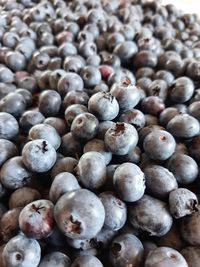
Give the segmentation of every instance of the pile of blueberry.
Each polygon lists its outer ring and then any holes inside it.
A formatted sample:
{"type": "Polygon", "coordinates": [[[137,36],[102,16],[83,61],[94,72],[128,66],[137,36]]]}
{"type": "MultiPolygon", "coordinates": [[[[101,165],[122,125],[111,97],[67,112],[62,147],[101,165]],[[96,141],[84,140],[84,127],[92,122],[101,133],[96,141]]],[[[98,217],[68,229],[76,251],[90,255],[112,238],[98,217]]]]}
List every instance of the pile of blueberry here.
{"type": "Polygon", "coordinates": [[[0,0],[0,221],[0,267],[200,267],[200,209],[198,204],[200,185],[200,19],[196,14],[185,14],[172,5],[162,6],[159,0],[0,0]]]}

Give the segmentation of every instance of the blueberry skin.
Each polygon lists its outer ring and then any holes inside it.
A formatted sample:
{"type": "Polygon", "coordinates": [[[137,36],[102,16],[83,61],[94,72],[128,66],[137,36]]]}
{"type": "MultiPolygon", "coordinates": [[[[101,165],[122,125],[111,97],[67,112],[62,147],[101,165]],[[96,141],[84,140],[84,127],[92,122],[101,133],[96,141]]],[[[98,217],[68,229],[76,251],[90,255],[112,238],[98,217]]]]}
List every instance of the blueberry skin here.
{"type": "Polygon", "coordinates": [[[78,140],[74,138],[71,132],[68,133],[62,136],[61,141],[60,151],[61,151],[64,156],[73,157],[80,157],[83,153],[83,146],[84,144],[78,140]]]}
{"type": "Polygon", "coordinates": [[[55,149],[56,150],[58,149],[61,143],[61,139],[58,133],[55,128],[50,125],[46,124],[37,124],[30,129],[29,134],[28,136],[30,140],[43,139],[47,140],[55,149]]]}
{"type": "Polygon", "coordinates": [[[0,112],[0,138],[2,139],[6,139],[11,140],[15,137],[16,137],[19,131],[19,126],[17,121],[14,116],[6,112],[0,112]]]}
{"type": "Polygon", "coordinates": [[[10,195],[9,202],[9,208],[12,209],[20,207],[24,207],[25,206],[31,202],[37,200],[41,198],[41,195],[38,190],[35,189],[30,187],[24,186],[24,187],[17,189],[10,195]]]}
{"type": "Polygon", "coordinates": [[[48,254],[43,257],[38,267],[55,267],[53,266],[62,267],[70,267],[71,265],[71,261],[69,257],[63,253],[58,251],[56,251],[48,254]]]}
{"type": "Polygon", "coordinates": [[[132,83],[130,79],[126,77],[121,82],[113,84],[110,90],[111,95],[113,95],[117,100],[121,111],[124,111],[122,112],[129,110],[133,108],[139,103],[140,99],[140,94],[138,88],[132,83]]]}
{"type": "Polygon", "coordinates": [[[94,189],[99,188],[104,185],[104,184],[106,180],[106,165],[103,155],[98,152],[94,151],[90,151],[85,153],[81,156],[81,157],[78,163],[76,173],[77,171],[78,178],[82,184],[86,187],[90,189],[94,189]]]}
{"type": "Polygon", "coordinates": [[[185,247],[185,243],[181,236],[179,227],[180,228],[179,224],[175,224],[175,222],[172,226],[172,227],[169,232],[165,235],[161,237],[157,238],[156,243],[159,247],[169,247],[174,249],[178,251],[179,251],[185,247]]]}
{"type": "Polygon", "coordinates": [[[99,125],[98,129],[97,138],[104,140],[104,137],[107,130],[111,127],[115,125],[115,122],[111,121],[103,121],[99,123],[99,125]]]}
{"type": "Polygon", "coordinates": [[[92,113],[101,121],[113,120],[118,115],[119,111],[119,105],[115,97],[113,97],[110,93],[98,92],[90,97],[88,104],[88,110],[92,113]]]}
{"type": "Polygon", "coordinates": [[[121,234],[116,237],[112,242],[110,249],[109,256],[110,260],[114,267],[122,267],[131,265],[134,266],[140,266],[142,259],[144,251],[144,250],[143,246],[141,242],[135,235],[131,234],[121,234]]]}
{"type": "Polygon", "coordinates": [[[96,136],[98,129],[99,122],[98,120],[93,114],[89,113],[85,112],[87,113],[80,114],[77,116],[75,118],[72,123],[71,128],[71,132],[74,137],[75,138],[81,140],[87,141],[94,138],[96,136]]]}
{"type": "Polygon", "coordinates": [[[122,122],[128,123],[132,125],[137,129],[143,128],[145,125],[146,121],[145,116],[140,110],[136,109],[133,109],[129,110],[125,112],[123,112],[119,118],[119,121],[122,122]]]}
{"type": "Polygon", "coordinates": [[[137,146],[138,140],[138,134],[135,128],[131,125],[127,123],[116,123],[116,124],[109,128],[106,132],[104,138],[105,145],[110,152],[117,155],[124,155],[128,154],[130,150],[137,146]]]}
{"type": "Polygon", "coordinates": [[[5,266],[14,267],[18,266],[23,267],[37,267],[40,261],[41,255],[41,249],[39,243],[34,239],[32,239],[28,238],[21,234],[16,236],[9,240],[3,250],[2,256],[5,266]]]}
{"type": "Polygon", "coordinates": [[[13,92],[15,93],[10,93],[0,100],[0,111],[2,112],[6,112],[12,115],[16,118],[19,118],[25,110],[26,108],[26,101],[24,97],[19,93],[13,92]]]}
{"type": "Polygon", "coordinates": [[[189,153],[190,156],[197,161],[198,164],[200,160],[200,136],[196,136],[198,137],[194,137],[188,145],[189,153]]]}
{"type": "Polygon", "coordinates": [[[144,195],[139,201],[130,205],[129,212],[129,218],[130,222],[133,226],[135,228],[149,234],[151,236],[162,236],[166,234],[171,229],[173,221],[172,217],[165,202],[159,200],[148,195],[144,195]],[[159,214],[159,216],[155,216],[155,214],[159,214]]]}
{"type": "Polygon", "coordinates": [[[68,92],[76,90],[78,91],[82,91],[84,86],[83,80],[82,79],[79,75],[75,73],[71,73],[69,72],[64,75],[59,79],[57,87],[59,94],[60,92],[61,97],[64,97],[68,92]]]}
{"type": "Polygon", "coordinates": [[[31,180],[32,182],[33,175],[26,167],[23,162],[23,160],[21,156],[16,156],[9,159],[8,159],[3,165],[1,169],[0,178],[3,185],[7,188],[11,189],[15,189],[20,188],[26,185],[30,184],[31,180]],[[15,170],[14,172],[12,171],[15,170]]]}
{"type": "Polygon", "coordinates": [[[42,123],[45,119],[45,118],[42,114],[42,113],[36,110],[28,110],[24,112],[20,118],[19,122],[21,127],[25,133],[28,133],[32,126],[42,123]]]}
{"type": "Polygon", "coordinates": [[[22,159],[24,163],[28,170],[35,172],[45,172],[51,169],[55,163],[57,158],[57,156],[56,152],[54,148],[47,140],[43,139],[37,139],[27,143],[23,148],[22,153],[22,159]]]}
{"type": "Polygon", "coordinates": [[[87,107],[81,104],[74,104],[70,105],[70,106],[66,108],[65,113],[65,121],[66,121],[68,126],[70,127],[72,123],[76,116],[77,116],[83,113],[87,113],[88,111],[87,107]]]}
{"type": "Polygon", "coordinates": [[[147,257],[144,267],[169,267],[167,266],[176,267],[188,267],[188,265],[186,261],[182,255],[177,251],[171,248],[167,247],[158,247],[150,252],[147,257]]]}
{"type": "Polygon", "coordinates": [[[145,185],[145,178],[144,174],[138,166],[132,163],[122,163],[115,171],[113,177],[113,181],[114,187],[117,192],[122,200],[129,202],[133,202],[137,201],[143,197],[146,186],[145,185]]]}
{"type": "Polygon", "coordinates": [[[45,90],[40,94],[38,108],[39,106],[39,110],[45,117],[56,116],[59,112],[61,104],[61,98],[59,94],[56,91],[52,90],[45,90]]]}
{"type": "Polygon", "coordinates": [[[65,120],[57,117],[49,117],[44,120],[44,124],[47,124],[55,128],[57,132],[60,136],[62,136],[67,132],[67,128],[66,125],[65,120]]]}
{"type": "Polygon", "coordinates": [[[80,74],[81,74],[81,76],[84,82],[84,86],[87,88],[93,88],[101,82],[101,73],[96,67],[92,66],[87,66],[83,68],[80,74]]]}
{"type": "Polygon", "coordinates": [[[81,256],[76,258],[74,262],[72,263],[71,267],[77,267],[75,266],[84,267],[103,267],[103,266],[99,259],[94,256],[90,255],[84,255],[86,256],[81,256]]]}
{"type": "Polygon", "coordinates": [[[180,114],[179,110],[177,108],[173,107],[168,107],[166,108],[161,112],[159,116],[159,120],[161,124],[161,125],[166,126],[171,119],[177,115],[180,114]]]}
{"type": "Polygon", "coordinates": [[[199,246],[200,244],[200,225],[199,220],[200,216],[199,205],[198,207],[198,211],[197,211],[193,213],[189,216],[186,216],[180,219],[180,229],[181,235],[186,242],[190,245],[195,246],[199,246]]]}
{"type": "Polygon", "coordinates": [[[169,92],[170,97],[172,101],[179,103],[184,103],[191,99],[192,95],[193,97],[194,89],[195,89],[193,81],[190,78],[186,77],[179,77],[178,79],[174,80],[174,81],[171,86],[169,92]]]}
{"type": "Polygon", "coordinates": [[[192,138],[199,134],[200,128],[200,126],[198,120],[191,116],[187,114],[179,114],[181,115],[177,115],[169,121],[167,125],[167,129],[174,137],[179,138],[192,138]]]}
{"type": "Polygon", "coordinates": [[[57,159],[57,160],[51,171],[51,178],[54,179],[56,175],[57,175],[62,172],[69,172],[73,174],[74,174],[74,171],[78,163],[78,162],[75,158],[71,157],[62,157],[64,158],[57,159]]]}
{"type": "Polygon", "coordinates": [[[175,150],[176,144],[175,140],[171,134],[166,131],[162,130],[154,130],[152,133],[148,134],[144,140],[143,145],[144,150],[147,155],[152,159],[155,160],[159,160],[163,161],[166,160],[171,157],[175,150]]]}
{"type": "Polygon", "coordinates": [[[188,264],[189,267],[197,267],[199,266],[200,254],[200,249],[199,247],[191,246],[187,246],[189,247],[185,247],[181,252],[181,253],[186,260],[188,264]]]}
{"type": "Polygon", "coordinates": [[[4,212],[0,221],[1,233],[1,240],[6,243],[7,242],[19,232],[19,215],[21,211],[21,208],[15,208],[11,210],[9,210],[4,212]]]}
{"type": "Polygon", "coordinates": [[[73,239],[90,239],[96,236],[100,231],[103,226],[105,218],[105,211],[103,205],[100,200],[95,194],[90,191],[86,189],[79,189],[65,194],[59,199],[54,208],[54,217],[60,230],[67,236],[73,239]]]}
{"type": "Polygon", "coordinates": [[[110,152],[106,149],[104,141],[99,139],[94,138],[94,139],[91,140],[85,144],[83,151],[85,153],[91,151],[95,151],[101,153],[104,158],[106,165],[108,165],[112,159],[112,153],[110,152]]]}
{"type": "Polygon", "coordinates": [[[200,106],[200,101],[196,101],[192,103],[191,103],[188,108],[189,114],[193,117],[195,117],[199,122],[200,120],[200,114],[199,110],[200,106]]]}
{"type": "Polygon", "coordinates": [[[169,196],[169,203],[170,213],[172,214],[174,218],[178,219],[187,215],[189,215],[197,211],[198,211],[198,200],[196,195],[191,191],[185,188],[178,188],[170,193],[169,196]]]}
{"type": "Polygon", "coordinates": [[[138,51],[138,48],[135,42],[131,41],[126,41],[124,42],[123,42],[117,45],[116,46],[114,49],[113,53],[117,54],[117,55],[121,60],[122,62],[126,62],[126,61],[131,59],[138,51]]]}
{"type": "Polygon", "coordinates": [[[146,191],[151,195],[154,197],[161,199],[166,199],[169,195],[170,192],[178,188],[178,184],[176,179],[173,174],[167,169],[159,165],[150,165],[145,168],[144,171],[146,183],[146,191]]]}
{"type": "Polygon", "coordinates": [[[182,154],[178,153],[176,153],[168,160],[167,165],[168,169],[173,173],[179,184],[189,184],[193,182],[194,182],[198,175],[198,166],[196,162],[195,162],[193,158],[187,155],[182,154]]]}
{"type": "Polygon", "coordinates": [[[19,225],[20,229],[26,236],[30,238],[41,239],[47,238],[52,233],[54,224],[53,212],[54,206],[52,202],[46,199],[40,199],[32,202],[26,205],[21,211],[19,217],[19,225]]]}
{"type": "Polygon", "coordinates": [[[82,91],[70,91],[72,92],[68,92],[63,100],[63,103],[62,104],[64,109],[65,109],[71,105],[76,104],[80,104],[86,106],[87,106],[87,105],[89,98],[88,94],[86,92],[82,91]]]}
{"type": "Polygon", "coordinates": [[[100,200],[101,200],[105,210],[105,218],[104,227],[105,227],[111,230],[116,231],[122,228],[124,225],[126,221],[127,217],[127,211],[126,204],[118,198],[111,192],[107,191],[108,192],[102,192],[99,196],[100,200]]]}
{"type": "Polygon", "coordinates": [[[11,158],[17,155],[18,154],[18,150],[15,144],[8,140],[4,139],[0,139],[0,152],[1,150],[0,159],[0,167],[10,158],[11,158]]]}
{"type": "Polygon", "coordinates": [[[68,172],[62,172],[55,176],[55,177],[51,185],[49,192],[49,199],[54,203],[56,203],[61,196],[66,193],[77,189],[80,189],[80,185],[79,185],[77,180],[75,176],[68,172]]]}

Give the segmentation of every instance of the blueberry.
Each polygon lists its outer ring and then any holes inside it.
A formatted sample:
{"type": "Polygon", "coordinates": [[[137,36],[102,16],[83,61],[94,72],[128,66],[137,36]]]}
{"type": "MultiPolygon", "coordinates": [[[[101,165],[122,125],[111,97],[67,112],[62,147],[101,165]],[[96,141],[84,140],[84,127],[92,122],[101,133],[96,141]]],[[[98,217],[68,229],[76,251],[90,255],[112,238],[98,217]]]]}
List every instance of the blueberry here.
{"type": "Polygon", "coordinates": [[[181,252],[181,253],[186,260],[188,264],[189,267],[198,267],[199,263],[200,255],[200,251],[199,247],[192,246],[188,246],[184,248],[181,252]]]}
{"type": "Polygon", "coordinates": [[[89,111],[95,115],[100,120],[104,120],[104,121],[113,119],[118,115],[119,111],[119,106],[117,101],[110,93],[106,93],[100,92],[95,94],[89,99],[88,106],[89,111]]]}
{"type": "Polygon", "coordinates": [[[27,143],[23,148],[22,153],[22,159],[25,165],[30,171],[37,172],[45,172],[51,169],[55,163],[57,157],[55,149],[53,147],[47,140],[43,139],[37,139],[27,143]]]}
{"type": "Polygon", "coordinates": [[[161,124],[161,125],[166,126],[170,120],[180,113],[178,109],[175,107],[168,107],[166,108],[161,112],[159,116],[159,120],[161,124]]]}
{"type": "Polygon", "coordinates": [[[108,165],[112,159],[112,153],[107,150],[105,146],[105,144],[103,140],[97,139],[96,138],[91,140],[85,144],[83,152],[85,153],[91,151],[95,151],[101,153],[104,158],[106,165],[108,165]]]}
{"type": "Polygon", "coordinates": [[[116,123],[116,124],[109,128],[106,132],[104,137],[104,141],[107,148],[110,151],[114,154],[119,155],[124,155],[128,154],[129,151],[135,147],[136,147],[138,140],[138,134],[136,130],[132,125],[125,123],[116,123]]]}
{"type": "Polygon", "coordinates": [[[66,125],[65,120],[57,117],[49,117],[44,120],[44,124],[47,124],[55,128],[57,132],[60,136],[64,135],[66,133],[67,129],[66,125]]]}
{"type": "Polygon", "coordinates": [[[94,189],[103,186],[106,180],[106,164],[103,155],[98,152],[94,151],[90,151],[83,154],[80,159],[77,166],[77,174],[80,181],[84,186],[90,189],[94,189]]]}
{"type": "Polygon", "coordinates": [[[58,49],[58,53],[61,58],[63,58],[69,56],[73,56],[77,54],[77,50],[76,46],[72,43],[68,42],[65,42],[59,46],[58,49]]]}
{"type": "Polygon", "coordinates": [[[78,91],[82,91],[84,86],[82,78],[77,74],[75,73],[71,73],[69,72],[64,75],[59,79],[57,89],[58,87],[58,91],[61,95],[63,97],[70,91],[76,90],[78,91]]]}
{"type": "Polygon", "coordinates": [[[130,265],[134,266],[138,266],[141,264],[144,250],[143,246],[141,242],[135,235],[131,234],[121,234],[116,237],[112,242],[110,249],[110,254],[109,256],[112,263],[114,267],[121,267],[130,265]]]}
{"type": "Polygon", "coordinates": [[[51,201],[47,200],[41,200],[41,199],[32,202],[26,205],[21,211],[19,217],[19,226],[21,230],[27,237],[36,239],[40,239],[48,237],[52,232],[53,230],[54,221],[53,214],[53,210],[54,206],[51,201]]]}
{"type": "Polygon", "coordinates": [[[166,198],[169,196],[170,192],[178,188],[178,184],[176,179],[173,174],[167,169],[159,165],[155,165],[151,164],[153,165],[147,166],[144,170],[145,177],[146,183],[146,191],[153,196],[161,199],[166,198]]]}
{"type": "Polygon", "coordinates": [[[48,124],[38,124],[34,126],[30,129],[29,134],[29,136],[28,134],[30,140],[43,139],[47,140],[56,150],[58,149],[61,143],[61,139],[58,133],[55,128],[48,124]]]}
{"type": "Polygon", "coordinates": [[[72,123],[76,116],[81,115],[79,114],[87,113],[88,111],[87,107],[81,104],[74,104],[70,105],[70,106],[66,108],[65,112],[64,116],[65,114],[65,121],[66,121],[68,126],[70,127],[72,123]]]}
{"type": "Polygon", "coordinates": [[[133,109],[129,110],[125,111],[127,112],[123,112],[119,118],[119,121],[122,122],[128,123],[132,125],[137,129],[143,128],[145,125],[145,117],[144,115],[140,110],[136,109],[133,109]]]}
{"type": "Polygon", "coordinates": [[[14,92],[15,93],[10,93],[0,100],[0,111],[2,112],[6,112],[12,115],[17,118],[19,118],[25,110],[26,109],[26,105],[27,103],[25,99],[20,93],[14,92]]]}
{"type": "Polygon", "coordinates": [[[28,238],[23,235],[18,235],[9,240],[9,241],[4,248],[3,251],[2,257],[4,262],[6,266],[14,267],[15,266],[20,266],[26,267],[24,266],[31,267],[37,267],[40,261],[41,255],[41,249],[39,244],[36,240],[28,238]]]}
{"type": "Polygon", "coordinates": [[[41,195],[38,190],[37,190],[33,188],[24,186],[24,187],[16,189],[10,196],[9,201],[9,208],[11,209],[19,207],[23,207],[32,202],[41,198],[41,195]]]}
{"type": "Polygon", "coordinates": [[[177,219],[193,213],[197,211],[198,211],[197,205],[198,207],[198,202],[197,198],[195,194],[189,190],[185,188],[178,188],[170,193],[169,198],[169,203],[170,211],[173,216],[173,217],[177,219]]]}
{"type": "Polygon", "coordinates": [[[52,179],[54,179],[56,175],[57,175],[62,172],[69,172],[73,174],[74,173],[74,169],[75,169],[78,163],[78,162],[75,158],[71,157],[61,157],[59,160],[58,158],[54,166],[51,171],[51,175],[52,179]]]}
{"type": "Polygon", "coordinates": [[[85,112],[87,113],[78,114],[80,115],[76,116],[72,123],[71,128],[71,132],[74,137],[82,140],[87,141],[95,137],[97,133],[98,129],[99,122],[98,120],[93,114],[89,113],[85,112]]]}
{"type": "Polygon", "coordinates": [[[140,96],[138,88],[134,85],[132,83],[130,79],[129,78],[125,78],[122,82],[116,83],[113,84],[110,90],[110,92],[117,100],[119,104],[120,109],[123,111],[125,111],[133,108],[138,104],[140,100],[140,96]]]}
{"type": "Polygon", "coordinates": [[[188,108],[189,114],[193,117],[195,117],[199,122],[200,120],[200,116],[199,111],[200,101],[196,101],[192,103],[191,103],[188,108]]]}
{"type": "Polygon", "coordinates": [[[84,82],[85,87],[88,88],[92,88],[99,84],[101,80],[101,74],[100,72],[96,67],[92,66],[88,66],[84,67],[81,71],[81,76],[84,82]]]}
{"type": "Polygon", "coordinates": [[[171,248],[167,247],[160,247],[153,250],[149,253],[145,262],[145,267],[151,267],[155,266],[162,267],[168,266],[177,267],[188,267],[188,265],[186,261],[182,255],[177,251],[171,248]]]}
{"type": "Polygon", "coordinates": [[[144,195],[145,187],[145,179],[144,174],[138,166],[132,163],[122,163],[115,171],[113,177],[113,181],[114,187],[123,201],[132,202],[137,201],[144,195]]]}
{"type": "Polygon", "coordinates": [[[61,104],[61,98],[59,94],[56,91],[52,90],[45,90],[40,94],[38,108],[39,106],[39,110],[45,117],[56,116],[59,112],[61,104]]]}
{"type": "Polygon", "coordinates": [[[68,92],[63,100],[63,105],[64,109],[65,109],[71,105],[76,104],[80,104],[86,106],[88,102],[89,98],[88,94],[86,92],[82,91],[70,91],[72,92],[68,92]]]}
{"type": "Polygon", "coordinates": [[[26,60],[25,56],[21,53],[17,51],[10,51],[12,52],[8,52],[6,56],[6,63],[9,68],[13,71],[15,72],[18,71],[25,69],[26,65],[26,60]]]}
{"type": "Polygon", "coordinates": [[[1,232],[1,239],[3,242],[7,242],[19,232],[19,215],[21,211],[21,208],[16,208],[9,210],[5,212],[4,213],[1,218],[0,222],[1,232]]]}
{"type": "Polygon", "coordinates": [[[45,255],[42,259],[38,267],[51,267],[55,266],[62,267],[68,267],[72,266],[70,264],[71,262],[68,256],[62,252],[56,251],[45,255]]]}
{"type": "Polygon", "coordinates": [[[179,103],[183,103],[191,99],[192,95],[193,97],[194,89],[195,89],[193,81],[187,77],[179,77],[178,79],[174,80],[170,88],[169,94],[172,101],[179,103]]]}
{"type": "Polygon", "coordinates": [[[17,155],[18,151],[18,150],[15,144],[8,140],[4,139],[0,139],[0,152],[1,150],[0,159],[0,166],[2,166],[2,164],[6,162],[8,159],[13,157],[17,155]]]}
{"type": "Polygon", "coordinates": [[[94,256],[90,255],[84,255],[86,256],[81,256],[76,258],[74,262],[72,263],[71,267],[77,267],[75,266],[84,267],[94,267],[92,266],[99,267],[103,267],[103,266],[99,259],[94,256]]]}
{"type": "Polygon", "coordinates": [[[16,156],[7,160],[3,165],[1,169],[0,178],[3,185],[7,188],[11,189],[15,189],[20,188],[26,185],[30,184],[33,178],[33,173],[27,169],[23,162],[22,157],[20,156],[16,156]],[[12,171],[15,170],[14,172],[12,171]]]}
{"type": "Polygon", "coordinates": [[[172,155],[172,157],[168,160],[167,165],[168,169],[173,173],[179,184],[189,184],[193,182],[197,178],[198,174],[198,168],[197,164],[194,159],[187,155],[182,154],[178,153],[176,153],[172,155]]]}
{"type": "Polygon", "coordinates": [[[171,134],[166,131],[162,130],[154,130],[153,132],[148,134],[145,138],[143,143],[143,147],[145,152],[151,159],[156,160],[162,160],[160,161],[166,160],[171,157],[175,150],[176,143],[175,140],[171,134]]]}
{"type": "Polygon", "coordinates": [[[161,237],[157,238],[156,243],[159,247],[169,247],[174,249],[178,251],[179,251],[185,247],[185,243],[182,237],[181,236],[180,232],[179,225],[174,223],[172,226],[172,227],[168,233],[161,237]]]}
{"type": "Polygon", "coordinates": [[[20,124],[21,129],[27,134],[32,127],[33,126],[42,123],[45,119],[45,118],[42,114],[42,113],[36,110],[27,110],[29,111],[25,111],[20,118],[19,122],[20,124]]]}
{"type": "Polygon", "coordinates": [[[148,84],[150,85],[148,86],[146,91],[149,96],[157,96],[163,100],[166,100],[168,92],[168,87],[167,83],[163,80],[162,80],[156,79],[158,80],[154,80],[152,83],[148,84]]]}
{"type": "Polygon", "coordinates": [[[89,239],[95,237],[102,227],[104,223],[105,217],[105,211],[103,205],[100,200],[95,194],[88,190],[84,189],[80,189],[64,194],[58,201],[55,206],[54,211],[54,217],[60,230],[67,236],[74,239],[89,239]]]}
{"type": "Polygon", "coordinates": [[[131,41],[126,41],[121,43],[120,43],[115,47],[113,52],[118,55],[122,62],[125,62],[130,59],[134,57],[138,51],[138,48],[135,42],[131,41]]]}
{"type": "Polygon", "coordinates": [[[127,217],[127,211],[126,204],[118,198],[111,192],[107,191],[108,192],[104,192],[99,195],[100,200],[101,200],[105,210],[105,219],[104,226],[109,229],[115,231],[116,231],[122,228],[124,225],[126,221],[127,217]]]}
{"type": "Polygon", "coordinates": [[[165,202],[159,200],[148,195],[144,195],[139,201],[130,205],[129,212],[129,218],[130,222],[135,228],[144,232],[151,236],[163,236],[169,231],[172,226],[173,220],[171,215],[165,202]],[[159,216],[155,216],[155,214],[159,214],[159,216]]]}
{"type": "Polygon", "coordinates": [[[177,115],[170,120],[167,125],[167,129],[174,137],[181,138],[190,138],[194,137],[199,133],[200,129],[199,123],[198,120],[191,116],[187,114],[179,114],[181,115],[177,115]]]}
{"type": "Polygon", "coordinates": [[[75,176],[68,172],[62,172],[55,176],[55,177],[51,185],[49,192],[49,199],[54,203],[56,203],[61,196],[66,193],[80,188],[80,187],[77,180],[75,176]]]}
{"type": "Polygon", "coordinates": [[[157,96],[151,96],[144,98],[141,103],[141,109],[144,113],[148,113],[149,114],[158,116],[165,108],[165,105],[162,99],[157,96]]]}

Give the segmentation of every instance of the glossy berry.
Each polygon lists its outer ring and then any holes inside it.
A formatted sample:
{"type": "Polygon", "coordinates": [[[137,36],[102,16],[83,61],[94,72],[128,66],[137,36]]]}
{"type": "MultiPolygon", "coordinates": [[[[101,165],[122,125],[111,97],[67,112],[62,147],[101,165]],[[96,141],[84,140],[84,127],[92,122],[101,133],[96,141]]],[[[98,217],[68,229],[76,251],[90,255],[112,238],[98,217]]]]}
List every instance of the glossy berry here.
{"type": "Polygon", "coordinates": [[[129,202],[133,202],[137,201],[143,197],[145,189],[145,179],[144,174],[138,166],[132,163],[123,163],[116,169],[114,173],[113,180],[114,187],[122,200],[129,202]]]}
{"type": "Polygon", "coordinates": [[[148,134],[144,140],[143,145],[144,150],[145,152],[151,159],[156,160],[162,160],[160,161],[166,160],[174,153],[176,144],[175,140],[171,134],[166,131],[162,130],[154,130],[152,133],[148,134]]]}
{"type": "Polygon", "coordinates": [[[51,234],[53,230],[54,221],[53,214],[53,207],[54,207],[51,201],[47,200],[41,200],[41,199],[30,203],[23,208],[19,216],[19,225],[21,230],[27,237],[31,238],[40,239],[45,238],[51,234]]]}
{"type": "Polygon", "coordinates": [[[95,237],[102,227],[104,223],[105,217],[105,211],[103,205],[100,200],[95,194],[88,190],[84,189],[80,189],[65,194],[59,199],[55,206],[54,211],[54,217],[60,230],[67,236],[74,239],[89,239],[95,237]],[[84,197],[84,202],[82,201],[84,197]]]}

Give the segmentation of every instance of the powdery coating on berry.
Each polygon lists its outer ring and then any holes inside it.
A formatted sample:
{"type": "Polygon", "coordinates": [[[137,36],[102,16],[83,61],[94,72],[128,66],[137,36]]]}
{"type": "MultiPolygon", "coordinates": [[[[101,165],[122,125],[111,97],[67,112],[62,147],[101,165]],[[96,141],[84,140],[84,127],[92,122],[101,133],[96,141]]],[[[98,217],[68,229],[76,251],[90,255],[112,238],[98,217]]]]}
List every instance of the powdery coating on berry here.
{"type": "Polygon", "coordinates": [[[43,139],[36,139],[36,140],[28,142],[23,148],[22,153],[22,158],[24,163],[29,170],[36,172],[45,172],[51,169],[55,163],[57,157],[56,152],[52,145],[50,143],[43,139]]]}

